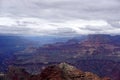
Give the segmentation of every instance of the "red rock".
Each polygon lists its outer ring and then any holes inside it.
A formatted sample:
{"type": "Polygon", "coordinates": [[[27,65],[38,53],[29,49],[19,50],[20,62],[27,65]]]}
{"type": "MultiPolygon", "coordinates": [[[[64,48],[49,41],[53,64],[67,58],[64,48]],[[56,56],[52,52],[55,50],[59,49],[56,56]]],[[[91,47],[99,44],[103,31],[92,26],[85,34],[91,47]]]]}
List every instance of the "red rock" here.
{"type": "Polygon", "coordinates": [[[25,69],[18,68],[14,67],[16,68],[11,67],[8,73],[8,78],[11,80],[110,80],[110,78],[106,77],[105,78],[101,78],[97,75],[90,72],[84,72],[76,68],[75,67],[65,63],[62,63],[58,65],[54,65],[46,67],[41,73],[41,74],[34,75],[28,74],[28,73],[23,70],[25,69]]]}

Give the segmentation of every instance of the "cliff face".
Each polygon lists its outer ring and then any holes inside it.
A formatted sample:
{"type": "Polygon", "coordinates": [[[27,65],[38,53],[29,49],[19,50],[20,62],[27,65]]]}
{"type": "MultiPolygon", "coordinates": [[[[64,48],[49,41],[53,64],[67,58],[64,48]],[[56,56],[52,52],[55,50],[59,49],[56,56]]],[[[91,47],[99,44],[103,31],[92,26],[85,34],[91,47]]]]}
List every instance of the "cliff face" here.
{"type": "Polygon", "coordinates": [[[81,41],[74,39],[69,40],[66,42],[62,42],[51,44],[47,44],[41,47],[35,48],[27,48],[23,51],[18,52],[14,54],[16,56],[15,65],[16,66],[21,66],[26,68],[29,72],[34,73],[40,73],[44,67],[53,64],[57,64],[63,62],[67,62],[72,64],[80,69],[84,70],[85,71],[94,72],[94,73],[103,77],[104,76],[108,76],[112,78],[114,80],[119,80],[120,78],[120,68],[119,70],[120,64],[120,42],[120,36],[101,35],[90,35],[85,38],[85,39],[81,41]]]}
{"type": "MultiPolygon", "coordinates": [[[[20,60],[24,59],[28,60],[26,61],[21,63],[29,63],[33,61],[34,60],[39,63],[41,61],[45,61],[50,60],[48,61],[52,60],[51,57],[52,56],[56,57],[60,57],[61,59],[63,58],[65,59],[74,57],[73,58],[88,56],[100,56],[98,55],[105,56],[120,56],[120,36],[101,35],[89,35],[87,38],[81,41],[75,39],[67,40],[69,41],[62,43],[64,42],[51,44],[47,44],[41,47],[37,48],[27,48],[23,51],[18,52],[14,54],[17,58],[16,57],[16,61],[22,61],[20,60]],[[26,57],[26,56],[30,57],[26,59],[26,57]],[[37,59],[40,58],[42,59],[37,59]],[[62,53],[62,57],[61,55],[62,53]],[[25,55],[25,58],[24,57],[25,55]]],[[[15,62],[18,63],[20,62],[15,62]]]]}
{"type": "Polygon", "coordinates": [[[26,72],[22,69],[18,68],[13,68],[11,67],[8,73],[8,78],[11,80],[112,80],[108,77],[106,77],[102,78],[95,74],[90,72],[84,72],[76,68],[75,67],[65,63],[61,63],[57,65],[52,65],[45,68],[41,73],[42,74],[32,75],[31,75],[26,72]]]}

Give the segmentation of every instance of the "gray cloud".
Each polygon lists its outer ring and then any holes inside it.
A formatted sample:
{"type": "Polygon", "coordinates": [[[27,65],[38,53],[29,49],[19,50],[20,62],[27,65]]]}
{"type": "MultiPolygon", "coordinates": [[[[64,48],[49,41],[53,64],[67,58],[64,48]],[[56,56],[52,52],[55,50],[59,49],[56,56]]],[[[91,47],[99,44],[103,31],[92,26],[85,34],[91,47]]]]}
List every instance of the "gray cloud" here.
{"type": "Polygon", "coordinates": [[[46,0],[14,0],[10,0],[12,1],[6,0],[0,0],[0,14],[2,15],[9,14],[11,16],[29,16],[38,17],[46,19],[74,19],[78,18],[83,19],[98,19],[115,20],[120,20],[120,2],[119,0],[50,0],[52,1],[46,0]]]}
{"type": "MultiPolygon", "coordinates": [[[[0,0],[0,18],[3,17],[9,17],[15,19],[23,17],[22,18],[28,17],[26,18],[36,18],[44,20],[46,20],[51,23],[46,23],[53,28],[55,27],[56,28],[51,30],[43,29],[39,28],[39,30],[31,30],[34,28],[29,28],[29,25],[27,24],[34,25],[32,24],[37,25],[37,23],[35,22],[25,21],[21,23],[20,21],[16,21],[15,29],[12,29],[8,27],[5,28],[4,31],[14,31],[20,33],[36,33],[43,34],[47,31],[46,35],[47,34],[63,34],[61,33],[68,34],[78,34],[79,31],[86,31],[85,34],[94,33],[114,33],[110,30],[118,31],[114,34],[119,34],[118,30],[115,29],[120,29],[120,24],[117,23],[120,21],[120,0],[0,0]],[[59,26],[60,23],[64,24],[68,24],[67,21],[74,22],[75,20],[79,20],[80,19],[88,21],[95,20],[97,21],[102,20],[109,24],[103,28],[102,26],[103,30],[100,26],[96,26],[88,25],[84,27],[80,27],[80,29],[77,25],[77,31],[76,28],[76,26],[67,25],[70,27],[66,27],[66,25],[59,26]],[[51,24],[54,23],[56,24],[51,24]]],[[[4,28],[0,28],[0,31],[4,30],[2,29],[4,28]]],[[[72,23],[74,24],[76,25],[76,23],[72,23]]],[[[42,23],[45,24],[45,23],[46,22],[42,23]]],[[[40,24],[39,26],[41,27],[40,24]]],[[[77,24],[79,24],[78,22],[77,24]]]]}

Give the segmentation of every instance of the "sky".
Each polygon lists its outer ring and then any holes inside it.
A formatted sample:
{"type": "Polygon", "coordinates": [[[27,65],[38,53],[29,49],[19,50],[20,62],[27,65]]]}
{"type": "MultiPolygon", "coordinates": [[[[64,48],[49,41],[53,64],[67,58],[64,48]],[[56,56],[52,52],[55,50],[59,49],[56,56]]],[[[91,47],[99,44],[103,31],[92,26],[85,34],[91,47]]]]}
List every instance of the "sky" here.
{"type": "Polygon", "coordinates": [[[66,36],[77,35],[96,34],[109,34],[120,35],[120,0],[0,0],[0,34],[6,34],[25,35],[49,35],[66,36]]]}

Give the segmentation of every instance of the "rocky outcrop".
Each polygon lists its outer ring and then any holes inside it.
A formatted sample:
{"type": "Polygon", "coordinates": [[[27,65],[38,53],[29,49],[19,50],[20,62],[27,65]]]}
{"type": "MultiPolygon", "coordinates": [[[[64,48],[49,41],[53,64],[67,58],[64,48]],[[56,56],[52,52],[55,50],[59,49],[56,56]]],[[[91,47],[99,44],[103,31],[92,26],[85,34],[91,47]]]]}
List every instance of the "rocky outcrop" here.
{"type": "Polygon", "coordinates": [[[110,80],[110,78],[106,77],[105,78],[101,78],[97,75],[93,73],[89,72],[84,72],[78,69],[77,68],[66,63],[61,63],[57,65],[52,65],[45,68],[41,73],[42,74],[35,75],[31,75],[24,71],[24,69],[13,68],[9,70],[11,71],[8,72],[8,78],[9,76],[10,80],[110,80]]]}

